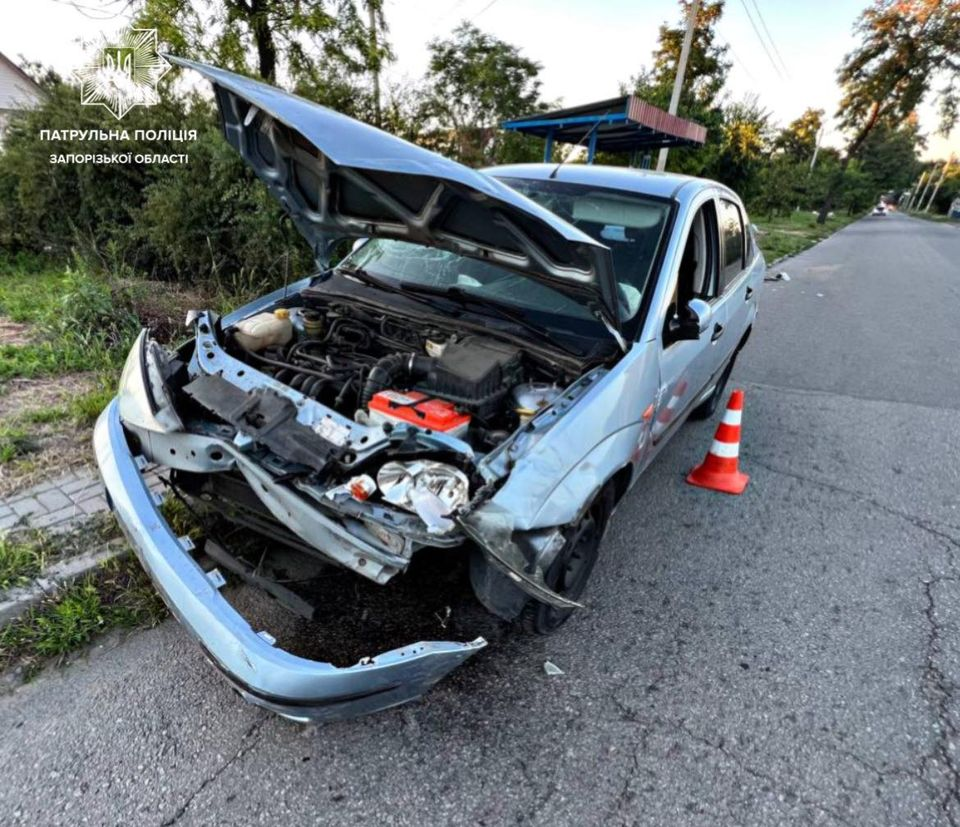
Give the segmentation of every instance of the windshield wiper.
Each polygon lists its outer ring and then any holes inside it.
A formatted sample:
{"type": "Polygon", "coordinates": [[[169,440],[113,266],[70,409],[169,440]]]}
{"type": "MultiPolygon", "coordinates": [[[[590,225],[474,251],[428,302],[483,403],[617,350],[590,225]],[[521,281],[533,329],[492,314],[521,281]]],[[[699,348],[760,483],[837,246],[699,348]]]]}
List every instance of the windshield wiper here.
{"type": "Polygon", "coordinates": [[[414,285],[405,283],[398,286],[401,291],[409,293],[418,293],[452,299],[461,304],[473,303],[477,306],[494,310],[500,317],[514,323],[539,337],[545,338],[554,345],[570,355],[581,357],[582,353],[556,337],[548,328],[536,324],[527,320],[522,313],[509,309],[503,304],[497,301],[455,285],[450,287],[440,288],[418,284],[414,285]]]}
{"type": "Polygon", "coordinates": [[[405,286],[390,283],[377,278],[361,267],[354,266],[338,265],[335,270],[364,284],[387,292],[405,296],[427,306],[436,308],[429,300],[421,296],[411,295],[411,291],[405,286]]]}

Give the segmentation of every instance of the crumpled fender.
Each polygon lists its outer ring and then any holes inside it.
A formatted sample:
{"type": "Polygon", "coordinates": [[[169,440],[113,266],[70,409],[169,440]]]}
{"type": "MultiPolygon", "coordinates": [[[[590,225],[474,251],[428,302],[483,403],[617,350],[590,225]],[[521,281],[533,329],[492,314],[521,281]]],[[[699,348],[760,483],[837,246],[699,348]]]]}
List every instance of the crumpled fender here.
{"type": "MultiPolygon", "coordinates": [[[[615,473],[626,465],[637,448],[644,445],[649,436],[649,423],[638,423],[621,430],[597,446],[568,472],[543,498],[543,488],[512,490],[511,479],[494,498],[458,521],[465,533],[479,545],[490,563],[514,582],[516,586],[538,600],[560,608],[581,607],[580,603],[568,599],[549,589],[544,580],[545,572],[536,559],[517,542],[516,532],[528,533],[537,528],[560,527],[573,522],[615,473]],[[532,509],[539,504],[532,518],[522,519],[526,509],[532,509]]],[[[549,454],[534,453],[530,465],[533,472],[542,464],[543,478],[551,468],[552,459],[549,454]]]]}
{"type": "Polygon", "coordinates": [[[514,519],[511,513],[492,503],[457,520],[464,532],[480,546],[489,562],[525,592],[540,601],[561,608],[581,608],[582,604],[559,595],[545,584],[543,568],[526,555],[514,538],[514,519]]]}
{"type": "Polygon", "coordinates": [[[608,481],[625,467],[640,467],[649,447],[652,416],[644,417],[644,411],[653,410],[660,381],[655,348],[636,344],[629,354],[561,414],[549,420],[550,411],[541,414],[530,429],[519,434],[510,449],[518,452],[512,468],[497,493],[458,521],[466,533],[481,547],[489,563],[509,577],[516,586],[540,601],[563,608],[580,606],[547,588],[536,550],[525,549],[518,540],[539,529],[560,528],[573,522],[608,481]]]}
{"type": "Polygon", "coordinates": [[[656,348],[647,343],[637,345],[608,373],[540,434],[531,433],[529,445],[517,457],[509,474],[491,501],[514,515],[514,529],[527,530],[567,524],[575,519],[589,499],[615,474],[627,465],[640,467],[649,448],[650,430],[659,388],[659,371],[656,348]]]}

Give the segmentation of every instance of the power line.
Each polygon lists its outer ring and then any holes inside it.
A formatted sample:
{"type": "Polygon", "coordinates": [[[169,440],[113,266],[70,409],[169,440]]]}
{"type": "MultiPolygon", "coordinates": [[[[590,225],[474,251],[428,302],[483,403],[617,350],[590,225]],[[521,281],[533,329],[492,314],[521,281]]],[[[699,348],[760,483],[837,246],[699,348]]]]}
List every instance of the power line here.
{"type": "Polygon", "coordinates": [[[756,82],[756,78],[754,77],[745,63],[739,56],[730,43],[730,42],[717,33],[716,37],[729,51],[734,60],[739,64],[746,74],[752,81],[756,82]]]}
{"type": "Polygon", "coordinates": [[[788,78],[790,75],[789,71],[775,42],[769,30],[756,0],[750,0],[756,12],[761,25],[766,35],[768,40],[788,78]]]}
{"type": "Polygon", "coordinates": [[[783,74],[777,65],[759,30],[747,5],[745,0],[741,0],[741,3],[752,27],[772,66],[782,81],[784,79],[783,74]]]}
{"type": "Polygon", "coordinates": [[[490,0],[484,7],[470,18],[471,23],[478,17],[484,13],[495,4],[499,0],[490,0]]]}

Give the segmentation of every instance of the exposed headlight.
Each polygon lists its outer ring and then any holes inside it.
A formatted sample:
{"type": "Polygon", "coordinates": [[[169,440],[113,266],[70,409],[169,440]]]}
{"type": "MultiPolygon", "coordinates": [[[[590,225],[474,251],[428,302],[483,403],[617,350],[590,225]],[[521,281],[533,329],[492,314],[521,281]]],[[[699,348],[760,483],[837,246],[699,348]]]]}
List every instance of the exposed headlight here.
{"type": "Polygon", "coordinates": [[[469,482],[465,474],[454,466],[429,460],[387,462],[378,472],[377,483],[384,497],[388,502],[417,514],[427,526],[430,533],[443,533],[452,529],[455,523],[446,517],[456,509],[466,504],[469,498],[469,482]]]}
{"type": "Polygon", "coordinates": [[[157,432],[168,432],[182,430],[183,425],[173,408],[171,399],[165,385],[159,362],[163,352],[158,344],[147,337],[147,330],[142,330],[129,353],[120,378],[118,397],[119,414],[122,421],[131,426],[157,432]]]}

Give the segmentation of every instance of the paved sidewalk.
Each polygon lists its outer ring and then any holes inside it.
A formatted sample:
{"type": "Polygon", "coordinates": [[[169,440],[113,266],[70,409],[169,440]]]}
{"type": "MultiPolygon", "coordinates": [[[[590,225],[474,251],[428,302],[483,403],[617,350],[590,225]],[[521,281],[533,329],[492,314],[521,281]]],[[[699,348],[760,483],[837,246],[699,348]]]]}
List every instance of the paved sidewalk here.
{"type": "MultiPolygon", "coordinates": [[[[45,481],[0,500],[0,532],[15,526],[40,529],[55,532],[67,531],[90,516],[106,510],[107,504],[100,478],[94,469],[78,469],[58,478],[45,481]]],[[[150,489],[157,490],[162,484],[156,476],[150,476],[150,489]]]]}

